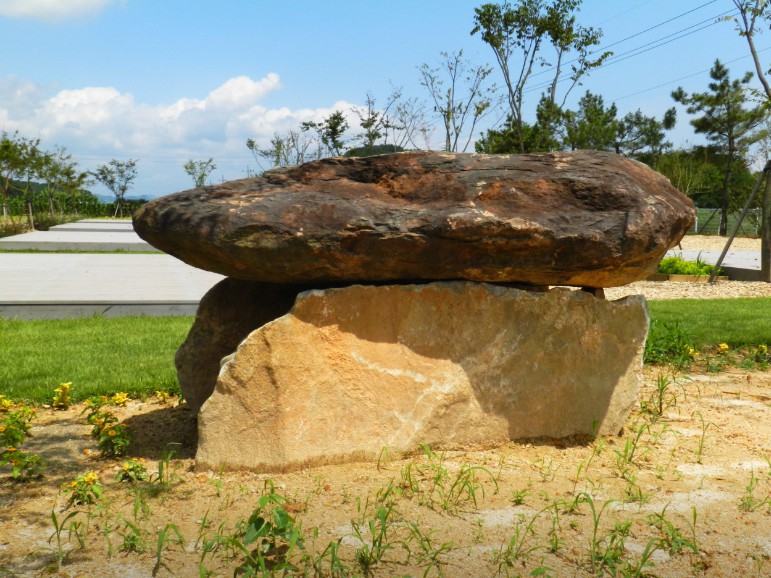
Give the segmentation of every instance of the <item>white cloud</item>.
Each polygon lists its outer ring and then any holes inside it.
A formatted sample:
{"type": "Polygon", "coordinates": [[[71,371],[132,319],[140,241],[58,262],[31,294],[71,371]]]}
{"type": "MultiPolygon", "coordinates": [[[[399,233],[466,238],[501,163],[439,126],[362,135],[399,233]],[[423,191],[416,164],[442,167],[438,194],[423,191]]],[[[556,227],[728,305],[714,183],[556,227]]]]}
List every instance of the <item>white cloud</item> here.
{"type": "Polygon", "coordinates": [[[0,0],[0,17],[15,18],[26,18],[40,20],[49,22],[65,20],[99,12],[114,0],[0,0]]]}
{"type": "MultiPolygon", "coordinates": [[[[55,91],[12,77],[0,78],[0,130],[15,131],[31,138],[40,138],[44,147],[64,146],[87,170],[112,158],[125,156],[140,159],[140,174],[150,197],[189,187],[182,166],[187,159],[214,158],[218,166],[217,178],[234,179],[246,176],[247,166],[257,168],[245,144],[248,138],[256,139],[260,147],[267,147],[273,134],[298,129],[303,121],[319,121],[337,109],[349,114],[354,105],[340,100],[328,107],[293,109],[286,107],[269,108],[260,103],[266,96],[282,87],[279,76],[271,73],[256,81],[244,75],[229,79],[200,99],[185,97],[168,104],[153,105],[140,102],[132,95],[112,87],[88,87],[55,91]]],[[[349,116],[349,124],[354,128],[358,122],[349,116]]]]}

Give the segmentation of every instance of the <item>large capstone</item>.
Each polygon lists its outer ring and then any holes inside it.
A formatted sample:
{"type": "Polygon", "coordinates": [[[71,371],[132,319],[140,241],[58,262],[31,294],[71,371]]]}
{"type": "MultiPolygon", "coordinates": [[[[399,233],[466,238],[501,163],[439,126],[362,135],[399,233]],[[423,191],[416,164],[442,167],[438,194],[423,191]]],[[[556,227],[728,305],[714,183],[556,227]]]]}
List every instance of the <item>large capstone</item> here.
{"type": "Polygon", "coordinates": [[[540,293],[474,282],[446,282],[420,285],[355,286],[300,293],[292,310],[249,334],[222,369],[213,392],[200,410],[197,467],[282,471],[323,464],[376,458],[383,448],[408,452],[425,443],[436,449],[488,447],[513,439],[618,433],[635,403],[641,377],[643,348],[648,324],[647,306],[640,296],[610,302],[581,291],[560,288],[540,293]]]}
{"type": "Polygon", "coordinates": [[[363,158],[334,158],[267,172],[262,177],[239,180],[178,193],[149,202],[135,214],[134,227],[142,239],[194,266],[237,279],[284,284],[457,280],[596,287],[620,286],[647,277],[668,249],[679,241],[694,220],[694,205],[662,176],[641,163],[611,153],[578,151],[520,155],[486,155],[414,152],[363,158]]]}

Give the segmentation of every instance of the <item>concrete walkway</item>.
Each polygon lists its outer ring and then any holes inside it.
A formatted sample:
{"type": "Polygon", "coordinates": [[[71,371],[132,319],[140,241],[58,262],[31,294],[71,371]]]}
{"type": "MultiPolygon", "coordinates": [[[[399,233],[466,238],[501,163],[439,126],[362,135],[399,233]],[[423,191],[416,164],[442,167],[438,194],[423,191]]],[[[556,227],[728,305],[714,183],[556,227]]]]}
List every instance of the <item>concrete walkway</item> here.
{"type": "MultiPolygon", "coordinates": [[[[153,249],[154,253],[130,254],[110,252],[96,253],[0,253],[0,317],[28,319],[62,318],[101,315],[109,317],[132,315],[194,315],[201,297],[223,276],[192,267],[175,258],[153,249]]],[[[36,232],[0,239],[0,249],[19,248],[20,243],[31,249],[63,251],[113,251],[118,248],[128,251],[144,250],[149,246],[134,233],[130,221],[83,221],[53,228],[49,231],[36,232]]]]}
{"type": "MultiPolygon", "coordinates": [[[[760,251],[733,251],[729,249],[722,263],[722,267],[731,280],[742,281],[760,281],[761,277],[760,251]]],[[[681,250],[675,249],[668,252],[667,256],[676,255],[680,255],[685,261],[694,261],[699,260],[712,265],[716,264],[722,251],[714,250],[681,250]]]]}
{"type": "Polygon", "coordinates": [[[78,222],[55,226],[47,231],[35,231],[9,237],[0,238],[0,250],[76,251],[99,251],[106,252],[117,251],[148,252],[159,253],[160,251],[142,240],[134,231],[131,221],[108,221],[87,220],[78,222]]]}

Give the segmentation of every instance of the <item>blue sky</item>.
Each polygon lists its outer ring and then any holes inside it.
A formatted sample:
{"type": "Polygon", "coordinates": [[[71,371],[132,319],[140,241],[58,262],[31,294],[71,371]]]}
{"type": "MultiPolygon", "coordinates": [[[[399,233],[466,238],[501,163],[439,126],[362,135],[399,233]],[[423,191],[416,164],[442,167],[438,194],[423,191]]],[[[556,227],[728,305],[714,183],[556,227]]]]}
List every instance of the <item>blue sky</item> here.
{"type": "MultiPolygon", "coordinates": [[[[471,34],[474,10],[483,1],[447,0],[0,0],[0,129],[42,139],[44,147],[65,146],[85,171],[113,159],[137,158],[139,174],[131,194],[155,197],[191,187],[192,183],[181,167],[187,159],[214,159],[218,167],[211,179],[216,182],[244,177],[257,167],[244,142],[249,137],[266,146],[273,133],[296,129],[304,120],[320,120],[338,108],[348,114],[355,130],[357,119],[351,108],[363,105],[368,91],[382,104],[395,86],[402,86],[404,96],[428,99],[417,72],[419,64],[439,65],[441,51],[462,50],[474,64],[495,63],[491,49],[471,34]]],[[[709,69],[716,57],[727,63],[734,77],[752,69],[745,44],[730,22],[716,22],[733,10],[732,0],[585,0],[578,21],[604,30],[603,43],[623,59],[594,72],[571,96],[573,102],[588,89],[617,104],[621,114],[636,110],[659,116],[673,104],[669,93],[681,84],[688,91],[706,90],[709,69]]],[[[669,138],[678,146],[701,140],[692,133],[685,111],[680,110],[678,125],[669,138]]],[[[771,33],[759,38],[759,49],[771,48],[771,33]]],[[[430,144],[441,147],[441,136],[436,132],[430,144]]],[[[771,63],[771,52],[763,52],[764,63],[771,63]]]]}

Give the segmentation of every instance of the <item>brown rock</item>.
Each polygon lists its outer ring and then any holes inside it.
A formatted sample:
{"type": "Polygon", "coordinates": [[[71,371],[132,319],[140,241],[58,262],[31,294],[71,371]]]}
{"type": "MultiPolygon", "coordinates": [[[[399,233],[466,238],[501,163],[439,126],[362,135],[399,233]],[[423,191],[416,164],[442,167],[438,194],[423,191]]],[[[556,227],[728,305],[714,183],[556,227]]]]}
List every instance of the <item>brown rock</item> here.
{"type": "Polygon", "coordinates": [[[297,167],[269,171],[263,176],[175,194],[148,203],[135,215],[134,228],[144,240],[194,266],[244,280],[290,283],[463,279],[492,282],[609,287],[644,279],[693,222],[695,210],[690,200],[673,188],[667,179],[642,164],[611,153],[579,151],[521,155],[484,155],[414,152],[374,157],[326,159],[297,167]]]}
{"type": "Polygon", "coordinates": [[[510,439],[618,432],[636,400],[642,369],[641,357],[647,329],[647,309],[643,297],[630,297],[611,303],[584,292],[559,289],[538,293],[471,282],[447,282],[422,285],[360,286],[302,293],[291,312],[251,333],[223,369],[214,392],[200,410],[197,466],[208,468],[245,468],[262,471],[281,471],[322,464],[376,458],[385,446],[398,451],[414,451],[422,442],[436,449],[488,447],[510,439]]]}
{"type": "Polygon", "coordinates": [[[287,313],[292,307],[299,292],[307,290],[308,286],[282,285],[243,281],[228,278],[221,281],[209,290],[200,302],[195,321],[185,341],[179,349],[175,357],[178,379],[183,397],[190,408],[196,413],[213,390],[220,370],[221,360],[235,351],[239,343],[253,330],[287,313]]]}

